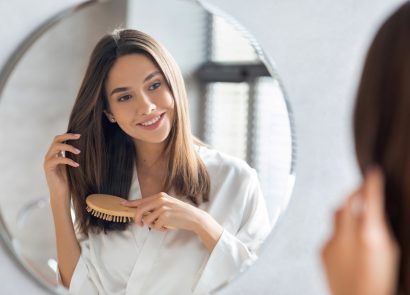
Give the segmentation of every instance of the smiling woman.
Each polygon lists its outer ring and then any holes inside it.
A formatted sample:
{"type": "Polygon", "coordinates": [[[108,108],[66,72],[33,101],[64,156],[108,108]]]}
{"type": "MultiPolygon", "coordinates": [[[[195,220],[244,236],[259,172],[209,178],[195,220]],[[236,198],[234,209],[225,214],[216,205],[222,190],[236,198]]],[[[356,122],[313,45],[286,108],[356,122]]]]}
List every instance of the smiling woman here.
{"type": "Polygon", "coordinates": [[[182,76],[176,63],[166,50],[151,37],[139,31],[123,29],[104,36],[98,43],[93,52],[69,120],[68,133],[55,137],[45,157],[44,168],[50,193],[50,201],[54,219],[60,280],[74,294],[126,293],[139,294],[206,294],[228,279],[256,258],[256,251],[272,229],[266,206],[255,171],[243,161],[206,148],[191,134],[187,110],[187,99],[182,76]],[[124,206],[136,207],[134,224],[103,220],[88,213],[85,198],[91,194],[110,194],[124,198],[124,206]],[[77,225],[84,239],[80,247],[70,215],[70,201],[74,204],[77,225]],[[68,157],[59,156],[62,150],[68,157]],[[158,277],[164,268],[168,271],[158,277]]]}

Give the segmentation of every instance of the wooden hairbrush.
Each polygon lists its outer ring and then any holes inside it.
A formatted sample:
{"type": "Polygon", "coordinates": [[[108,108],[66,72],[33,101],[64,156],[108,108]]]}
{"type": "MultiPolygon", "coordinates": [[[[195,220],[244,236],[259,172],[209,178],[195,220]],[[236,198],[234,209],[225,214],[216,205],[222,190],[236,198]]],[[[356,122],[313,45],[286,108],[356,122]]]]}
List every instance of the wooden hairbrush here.
{"type": "MultiPolygon", "coordinates": [[[[128,207],[121,204],[124,199],[116,196],[104,194],[91,194],[86,198],[86,202],[87,206],[86,209],[90,214],[96,217],[107,221],[114,222],[130,222],[134,219],[136,212],[137,208],[128,207]]],[[[173,229],[175,228],[166,225],[165,229],[173,229]]],[[[146,212],[142,215],[145,216],[151,212],[146,212]]]]}
{"type": "Polygon", "coordinates": [[[135,212],[136,208],[132,208],[121,205],[121,203],[124,199],[116,196],[104,194],[90,194],[86,199],[86,203],[87,205],[86,210],[92,215],[96,217],[107,221],[116,222],[131,222],[135,216],[135,212]]]}

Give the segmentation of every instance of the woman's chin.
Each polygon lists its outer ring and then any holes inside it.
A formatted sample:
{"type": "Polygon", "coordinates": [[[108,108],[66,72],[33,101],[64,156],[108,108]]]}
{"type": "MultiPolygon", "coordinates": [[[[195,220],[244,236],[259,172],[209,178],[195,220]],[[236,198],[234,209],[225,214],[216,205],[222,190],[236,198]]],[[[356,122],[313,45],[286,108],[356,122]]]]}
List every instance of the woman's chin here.
{"type": "Polygon", "coordinates": [[[134,142],[137,144],[165,144],[165,143],[167,139],[169,134],[167,135],[160,136],[153,138],[154,137],[148,138],[135,138],[134,136],[134,142]]]}

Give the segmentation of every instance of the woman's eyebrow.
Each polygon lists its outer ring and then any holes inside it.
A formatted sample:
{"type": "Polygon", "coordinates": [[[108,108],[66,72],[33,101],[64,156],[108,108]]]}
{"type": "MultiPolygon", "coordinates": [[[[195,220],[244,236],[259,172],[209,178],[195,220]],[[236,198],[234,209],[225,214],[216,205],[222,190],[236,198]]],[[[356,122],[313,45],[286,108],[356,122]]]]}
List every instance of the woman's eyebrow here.
{"type": "Polygon", "coordinates": [[[116,88],[113,90],[112,91],[110,94],[110,96],[111,96],[116,93],[128,91],[130,88],[128,87],[119,87],[117,88],[116,88]]]}
{"type": "MultiPolygon", "coordinates": [[[[111,91],[110,96],[111,96],[116,93],[129,91],[130,89],[130,87],[118,87],[111,91]]],[[[155,71],[146,76],[143,82],[145,82],[151,79],[155,76],[161,74],[161,72],[157,70],[158,71],[155,71]]]]}
{"type": "Polygon", "coordinates": [[[161,72],[157,70],[158,71],[155,71],[146,76],[143,82],[145,82],[151,79],[155,76],[159,74],[161,74],[161,72]]]}

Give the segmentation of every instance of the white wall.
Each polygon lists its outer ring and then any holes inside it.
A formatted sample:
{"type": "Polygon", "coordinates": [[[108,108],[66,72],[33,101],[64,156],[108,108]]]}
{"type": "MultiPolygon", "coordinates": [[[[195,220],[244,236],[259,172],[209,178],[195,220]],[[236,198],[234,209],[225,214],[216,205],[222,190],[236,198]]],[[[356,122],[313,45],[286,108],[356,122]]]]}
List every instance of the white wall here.
{"type": "MultiPolygon", "coordinates": [[[[295,113],[298,143],[297,182],[291,203],[275,232],[264,246],[265,250],[260,259],[250,270],[220,293],[223,294],[326,294],[318,257],[318,250],[331,224],[331,210],[358,181],[351,140],[350,124],[352,103],[365,52],[369,42],[379,24],[402,0],[354,0],[336,1],[314,0],[296,1],[284,0],[280,1],[256,0],[251,1],[225,0],[210,0],[235,17],[250,30],[276,62],[295,113]]],[[[15,47],[31,28],[41,23],[43,18],[78,1],[70,0],[58,1],[44,0],[11,2],[2,0],[0,4],[0,24],[1,32],[0,65],[4,63],[15,47]]],[[[7,255],[4,249],[0,248],[0,294],[43,294],[46,293],[24,275],[7,255]]]]}

